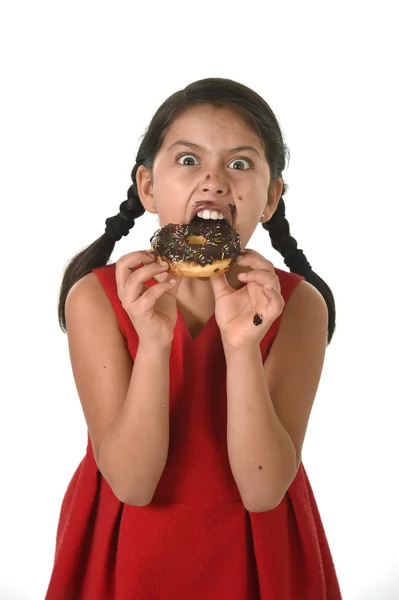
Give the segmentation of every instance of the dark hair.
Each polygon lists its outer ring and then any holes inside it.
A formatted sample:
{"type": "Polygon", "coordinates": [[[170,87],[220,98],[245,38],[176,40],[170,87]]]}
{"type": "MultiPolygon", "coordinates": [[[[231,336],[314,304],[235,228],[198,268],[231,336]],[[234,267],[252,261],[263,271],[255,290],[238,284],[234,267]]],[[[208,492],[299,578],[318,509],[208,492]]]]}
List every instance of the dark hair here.
{"type": "MultiPolygon", "coordinates": [[[[159,108],[153,117],[142,139],[131,175],[132,183],[127,192],[127,199],[121,203],[118,214],[107,220],[105,232],[95,241],[72,258],[64,272],[59,296],[58,315],[61,329],[66,333],[65,304],[68,293],[74,284],[93,269],[108,264],[116,240],[129,233],[135,222],[145,211],[138,194],[136,180],[137,169],[141,164],[151,169],[154,159],[162,144],[166,131],[176,118],[192,106],[202,104],[229,107],[237,111],[256,132],[263,143],[271,173],[271,182],[281,177],[290,154],[285,144],[277,118],[265,100],[250,88],[228,79],[220,78],[207,78],[193,83],[170,96],[159,108]]],[[[285,215],[285,205],[283,197],[288,188],[283,180],[283,191],[276,210],[271,219],[262,225],[269,233],[272,245],[283,257],[286,264],[290,271],[301,275],[321,293],[327,303],[329,319],[328,325],[327,346],[331,341],[335,328],[336,315],[334,297],[328,285],[313,271],[304,254],[297,246],[297,242],[290,234],[290,227],[285,215]]]]}

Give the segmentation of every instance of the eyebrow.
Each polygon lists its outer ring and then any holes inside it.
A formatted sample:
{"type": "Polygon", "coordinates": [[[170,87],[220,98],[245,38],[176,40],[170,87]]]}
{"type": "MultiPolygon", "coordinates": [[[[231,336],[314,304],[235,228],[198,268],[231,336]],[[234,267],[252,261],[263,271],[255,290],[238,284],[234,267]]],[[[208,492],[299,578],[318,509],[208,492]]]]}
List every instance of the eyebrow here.
{"type": "MultiPolygon", "coordinates": [[[[168,152],[175,147],[180,145],[189,147],[193,149],[205,152],[205,148],[199,145],[189,141],[185,140],[180,140],[175,142],[168,148],[167,152],[168,152]]],[[[233,148],[225,152],[228,153],[233,153],[245,151],[249,150],[255,152],[261,158],[260,154],[256,148],[252,146],[238,146],[240,147],[233,148]]]]}

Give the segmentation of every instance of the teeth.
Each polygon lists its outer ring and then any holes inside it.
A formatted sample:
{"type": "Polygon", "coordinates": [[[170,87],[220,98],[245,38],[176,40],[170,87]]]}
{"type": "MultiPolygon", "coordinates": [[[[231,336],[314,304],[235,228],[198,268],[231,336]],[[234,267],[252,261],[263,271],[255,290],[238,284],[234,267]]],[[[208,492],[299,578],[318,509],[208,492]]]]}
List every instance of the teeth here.
{"type": "Polygon", "coordinates": [[[218,219],[225,219],[224,215],[221,212],[214,210],[211,211],[207,209],[203,210],[196,214],[200,217],[200,218],[208,220],[209,219],[217,220],[218,219]]]}

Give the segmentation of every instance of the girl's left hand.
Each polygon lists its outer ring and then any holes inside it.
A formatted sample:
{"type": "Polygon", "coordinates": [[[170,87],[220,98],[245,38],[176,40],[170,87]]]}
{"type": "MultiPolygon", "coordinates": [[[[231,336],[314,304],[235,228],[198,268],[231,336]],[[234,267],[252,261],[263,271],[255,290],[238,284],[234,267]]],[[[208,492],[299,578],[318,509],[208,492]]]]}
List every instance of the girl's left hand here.
{"type": "Polygon", "coordinates": [[[223,344],[233,348],[239,348],[246,346],[258,345],[277,317],[282,313],[285,303],[281,293],[281,289],[279,279],[274,270],[273,264],[258,253],[252,250],[246,250],[237,260],[237,266],[251,267],[251,270],[238,276],[239,280],[248,284],[236,291],[228,284],[225,273],[210,278],[215,297],[215,317],[221,332],[223,344]],[[253,320],[262,322],[256,326],[253,320]],[[272,289],[267,289],[265,285],[271,285],[272,289]]]}

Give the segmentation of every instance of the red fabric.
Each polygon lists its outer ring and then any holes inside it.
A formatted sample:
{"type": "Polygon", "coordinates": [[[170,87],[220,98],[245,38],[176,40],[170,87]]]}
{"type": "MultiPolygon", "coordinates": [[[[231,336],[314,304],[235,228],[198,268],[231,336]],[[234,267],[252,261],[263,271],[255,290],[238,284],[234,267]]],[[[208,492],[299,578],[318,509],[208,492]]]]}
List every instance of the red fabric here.
{"type": "MultiPolygon", "coordinates": [[[[86,454],[72,477],[62,504],[57,533],[54,565],[45,600],[342,600],[329,547],[311,487],[302,462],[295,478],[281,503],[273,510],[262,513],[249,513],[244,507],[229,465],[227,447],[226,366],[218,328],[214,315],[206,324],[197,338],[193,341],[179,312],[171,354],[170,410],[170,447],[166,466],[151,504],[145,507],[132,507],[119,502],[97,468],[89,435],[86,454]]],[[[133,359],[137,348],[138,338],[117,294],[114,263],[94,270],[111,302],[133,359]]],[[[276,268],[286,303],[294,288],[304,278],[276,268]]],[[[280,316],[260,344],[265,360],[278,329],[280,316]]]]}

